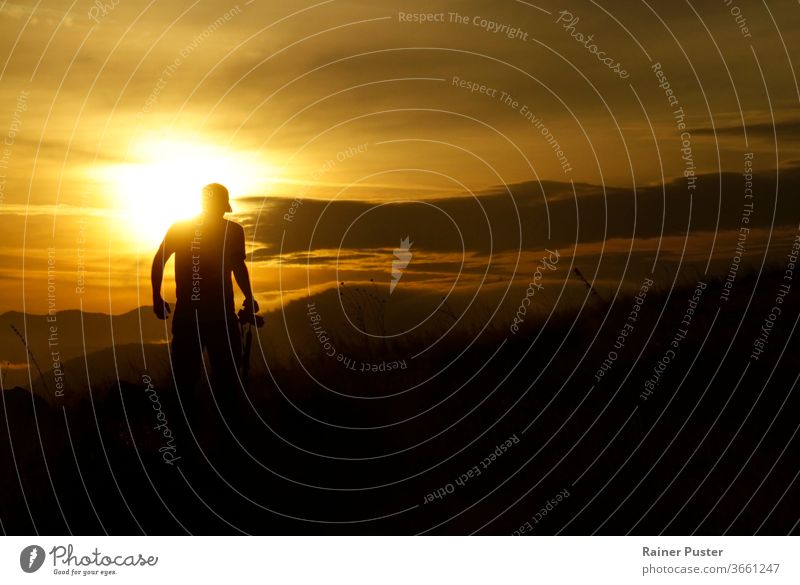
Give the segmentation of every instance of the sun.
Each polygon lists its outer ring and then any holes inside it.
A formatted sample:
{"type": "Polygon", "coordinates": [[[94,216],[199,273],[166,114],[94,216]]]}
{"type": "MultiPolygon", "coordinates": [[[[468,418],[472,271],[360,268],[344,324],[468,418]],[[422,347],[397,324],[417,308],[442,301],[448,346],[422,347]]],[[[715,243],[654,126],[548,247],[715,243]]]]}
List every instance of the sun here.
{"type": "Polygon", "coordinates": [[[213,145],[184,141],[161,141],[142,141],[132,149],[129,162],[104,166],[99,172],[103,187],[111,190],[115,208],[119,211],[126,233],[136,244],[146,248],[157,247],[170,225],[178,220],[192,217],[200,212],[201,190],[204,185],[214,182],[226,185],[231,196],[233,209],[237,211],[236,198],[263,193],[265,178],[273,173],[249,153],[240,153],[213,145]]]}

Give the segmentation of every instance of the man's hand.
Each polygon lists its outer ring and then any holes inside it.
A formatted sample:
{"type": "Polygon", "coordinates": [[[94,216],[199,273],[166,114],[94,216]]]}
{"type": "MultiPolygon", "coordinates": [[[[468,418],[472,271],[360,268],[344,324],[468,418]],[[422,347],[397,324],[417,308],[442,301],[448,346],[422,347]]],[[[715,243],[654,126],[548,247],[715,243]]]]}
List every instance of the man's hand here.
{"type": "Polygon", "coordinates": [[[153,298],[153,310],[155,314],[159,320],[166,320],[170,312],[170,308],[169,304],[165,302],[161,296],[158,296],[153,298]]]}
{"type": "Polygon", "coordinates": [[[245,299],[242,306],[245,310],[250,311],[254,314],[259,312],[260,308],[257,302],[253,297],[249,299],[245,299]]]}

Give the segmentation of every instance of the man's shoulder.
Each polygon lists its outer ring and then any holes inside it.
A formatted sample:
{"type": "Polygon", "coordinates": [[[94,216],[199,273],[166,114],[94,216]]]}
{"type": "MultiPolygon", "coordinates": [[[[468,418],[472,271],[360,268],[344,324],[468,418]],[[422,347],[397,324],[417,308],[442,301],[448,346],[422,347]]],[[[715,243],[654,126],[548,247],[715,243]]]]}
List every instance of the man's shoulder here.
{"type": "Polygon", "coordinates": [[[229,230],[230,229],[237,229],[241,231],[243,231],[243,229],[242,225],[235,221],[224,218],[223,220],[227,225],[229,230]]]}
{"type": "Polygon", "coordinates": [[[225,223],[225,228],[227,232],[236,235],[240,235],[238,234],[244,235],[244,229],[242,225],[237,222],[232,220],[224,219],[225,223]]]}
{"type": "Polygon", "coordinates": [[[167,230],[164,240],[167,244],[173,247],[180,244],[185,239],[186,239],[191,232],[188,220],[181,220],[173,223],[170,226],[167,230]]]}
{"type": "Polygon", "coordinates": [[[168,229],[168,234],[179,234],[188,232],[194,230],[194,226],[197,224],[197,220],[194,218],[187,219],[183,219],[173,222],[168,229]]]}

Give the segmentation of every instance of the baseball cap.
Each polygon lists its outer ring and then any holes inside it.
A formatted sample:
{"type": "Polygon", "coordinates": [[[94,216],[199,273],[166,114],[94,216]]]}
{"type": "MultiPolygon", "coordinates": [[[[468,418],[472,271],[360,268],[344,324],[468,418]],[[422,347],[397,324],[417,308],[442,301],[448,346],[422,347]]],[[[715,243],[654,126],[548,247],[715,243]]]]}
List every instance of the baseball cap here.
{"type": "Polygon", "coordinates": [[[203,208],[216,207],[222,207],[228,212],[232,211],[229,201],[229,193],[226,187],[218,183],[212,183],[203,187],[202,191],[203,195],[203,208]]]}

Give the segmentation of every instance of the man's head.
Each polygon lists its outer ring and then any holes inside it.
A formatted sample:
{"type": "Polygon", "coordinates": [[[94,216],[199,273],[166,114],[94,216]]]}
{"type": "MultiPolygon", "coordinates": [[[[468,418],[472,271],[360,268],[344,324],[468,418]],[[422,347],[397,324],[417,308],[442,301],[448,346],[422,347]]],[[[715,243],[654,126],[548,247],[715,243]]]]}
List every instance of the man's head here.
{"type": "Polygon", "coordinates": [[[204,212],[216,215],[223,215],[227,212],[232,211],[229,201],[229,194],[227,188],[218,183],[211,183],[202,188],[202,207],[204,212]]]}

